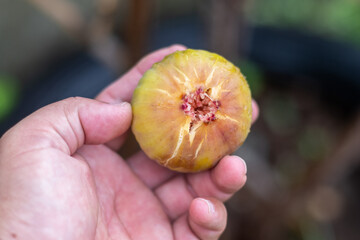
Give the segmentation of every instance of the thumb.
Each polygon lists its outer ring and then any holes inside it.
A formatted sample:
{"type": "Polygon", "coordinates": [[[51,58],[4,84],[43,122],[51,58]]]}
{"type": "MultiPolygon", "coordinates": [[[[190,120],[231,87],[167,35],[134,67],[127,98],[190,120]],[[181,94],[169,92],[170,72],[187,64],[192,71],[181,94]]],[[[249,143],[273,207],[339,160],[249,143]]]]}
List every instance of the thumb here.
{"type": "Polygon", "coordinates": [[[56,148],[71,155],[84,144],[103,144],[121,135],[130,127],[132,114],[130,104],[125,102],[112,105],[107,103],[100,102],[95,100],[77,97],[73,97],[51,104],[40,109],[29,116],[20,122],[7,132],[2,138],[2,143],[9,143],[6,147],[2,147],[3,150],[15,153],[19,153],[19,147],[23,152],[41,148],[56,148]]]}

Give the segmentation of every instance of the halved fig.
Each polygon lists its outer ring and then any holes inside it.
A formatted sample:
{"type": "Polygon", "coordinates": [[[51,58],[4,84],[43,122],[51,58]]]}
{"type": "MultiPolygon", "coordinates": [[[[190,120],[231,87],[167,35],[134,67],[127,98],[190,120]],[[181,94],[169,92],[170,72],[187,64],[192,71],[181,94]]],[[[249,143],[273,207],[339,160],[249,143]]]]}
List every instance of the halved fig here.
{"type": "Polygon", "coordinates": [[[187,49],[183,51],[178,51],[165,57],[162,61],[155,64],[144,75],[135,90],[132,101],[133,119],[132,130],[140,146],[149,158],[170,169],[181,172],[196,172],[208,169],[215,165],[222,157],[235,151],[245,140],[250,130],[252,113],[251,102],[251,93],[245,78],[237,67],[219,55],[202,50],[187,49]]]}

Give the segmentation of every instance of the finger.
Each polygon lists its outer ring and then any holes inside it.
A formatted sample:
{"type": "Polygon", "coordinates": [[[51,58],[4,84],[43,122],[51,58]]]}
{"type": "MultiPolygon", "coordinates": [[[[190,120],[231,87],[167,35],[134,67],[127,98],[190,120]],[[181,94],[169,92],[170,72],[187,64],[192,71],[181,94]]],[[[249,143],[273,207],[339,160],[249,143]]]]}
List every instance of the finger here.
{"type": "Polygon", "coordinates": [[[192,201],[189,211],[189,223],[191,228],[196,235],[201,239],[218,239],[225,229],[227,220],[227,214],[226,209],[222,202],[216,199],[212,198],[197,198],[192,201]]]}
{"type": "Polygon", "coordinates": [[[254,123],[257,119],[259,115],[259,107],[256,101],[254,100],[252,100],[252,123],[254,123]]]}
{"type": "Polygon", "coordinates": [[[42,108],[23,120],[7,133],[4,137],[12,138],[9,142],[13,143],[8,150],[16,153],[20,152],[18,146],[22,146],[21,151],[28,151],[37,148],[45,148],[47,147],[56,148],[68,154],[72,154],[84,144],[101,144],[109,141],[121,135],[130,127],[131,121],[131,106],[127,103],[122,103],[113,105],[89,99],[75,97],[77,98],[69,98],[55,103],[42,108]]]}
{"type": "Polygon", "coordinates": [[[191,175],[187,175],[188,181],[191,187],[198,196],[211,196],[216,198],[222,201],[226,201],[237,191],[244,186],[247,178],[246,176],[247,170],[245,162],[241,158],[237,156],[225,156],[215,167],[209,171],[191,175]]]}
{"type": "Polygon", "coordinates": [[[128,102],[131,100],[133,92],[142,76],[153,64],[162,60],[166,56],[176,51],[186,50],[186,47],[182,45],[172,45],[172,46],[158,50],[148,55],[142,59],[131,69],[122,77],[118,80],[102,91],[97,97],[98,100],[111,103],[122,101],[126,101],[128,102]]]}
{"type": "Polygon", "coordinates": [[[151,189],[155,188],[172,177],[177,173],[170,170],[160,165],[154,161],[148,158],[143,151],[139,151],[139,152],[130,157],[127,162],[137,176],[151,189]]]}
{"type": "Polygon", "coordinates": [[[246,183],[246,166],[243,160],[236,156],[226,156],[220,161],[216,167],[208,171],[192,174],[180,175],[173,178],[156,188],[154,191],[157,196],[163,205],[164,209],[171,219],[176,219],[187,211],[193,198],[198,197],[214,197],[222,201],[224,201],[228,199],[246,183]]]}
{"type": "MultiPolygon", "coordinates": [[[[168,169],[160,165],[146,156],[146,155],[142,150],[127,159],[128,164],[130,165],[132,169],[137,175],[149,188],[153,189],[157,187],[177,174],[176,172],[168,169]]],[[[230,177],[232,175],[227,175],[231,179],[227,183],[221,182],[225,177],[222,172],[225,168],[229,167],[231,172],[237,172],[233,175],[235,175],[239,172],[245,172],[244,175],[246,174],[246,165],[243,160],[236,156],[234,159],[229,159],[221,160],[216,168],[212,169],[212,176],[215,180],[220,182],[216,184],[220,187],[228,189],[227,191],[234,192],[238,190],[244,184],[246,180],[246,175],[243,180],[239,174],[240,180],[235,177],[230,177]],[[232,161],[235,161],[235,169],[234,167],[232,161]],[[230,191],[229,188],[233,187],[234,190],[230,191]]],[[[196,176],[196,178],[203,179],[208,177],[209,172],[202,172],[204,173],[189,174],[189,178],[196,176]],[[198,176],[203,175],[205,176],[198,176]]],[[[226,173],[228,170],[225,169],[226,173]]]]}
{"type": "Polygon", "coordinates": [[[207,240],[218,239],[223,232],[225,228],[226,224],[227,216],[226,210],[223,204],[219,201],[215,199],[211,198],[198,198],[193,200],[191,204],[189,209],[189,213],[182,216],[174,222],[174,231],[175,239],[200,239],[207,240]]]}

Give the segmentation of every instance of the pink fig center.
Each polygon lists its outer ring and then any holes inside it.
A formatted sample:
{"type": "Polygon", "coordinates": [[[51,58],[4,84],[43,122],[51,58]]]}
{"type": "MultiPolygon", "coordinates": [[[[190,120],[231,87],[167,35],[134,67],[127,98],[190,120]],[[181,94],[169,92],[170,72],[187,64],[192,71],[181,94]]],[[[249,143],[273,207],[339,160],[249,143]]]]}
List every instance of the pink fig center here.
{"type": "Polygon", "coordinates": [[[211,89],[207,89],[205,92],[202,87],[198,87],[195,91],[183,96],[183,102],[181,108],[184,112],[184,113],[192,118],[192,123],[199,121],[201,121],[205,123],[209,123],[216,120],[215,114],[218,110],[220,106],[220,101],[214,100],[209,96],[211,89]]]}

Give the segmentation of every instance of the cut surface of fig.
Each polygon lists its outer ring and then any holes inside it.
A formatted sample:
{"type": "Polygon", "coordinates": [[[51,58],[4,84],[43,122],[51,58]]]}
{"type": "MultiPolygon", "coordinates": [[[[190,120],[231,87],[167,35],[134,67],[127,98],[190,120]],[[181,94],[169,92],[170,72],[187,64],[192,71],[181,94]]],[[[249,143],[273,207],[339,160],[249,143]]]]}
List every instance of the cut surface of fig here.
{"type": "Polygon", "coordinates": [[[220,106],[220,102],[212,99],[209,95],[211,88],[204,91],[203,87],[198,87],[195,91],[188,94],[184,95],[183,100],[181,107],[185,114],[191,117],[190,128],[191,131],[192,126],[200,121],[204,123],[209,123],[216,120],[215,115],[220,106]]]}
{"type": "Polygon", "coordinates": [[[222,157],[235,151],[244,141],[249,133],[251,122],[251,94],[247,82],[237,67],[219,55],[202,50],[189,50],[175,52],[154,65],[144,75],[135,90],[132,101],[133,117],[132,130],[142,150],[152,159],[164,166],[180,172],[195,172],[205,170],[215,165],[222,157]]]}

